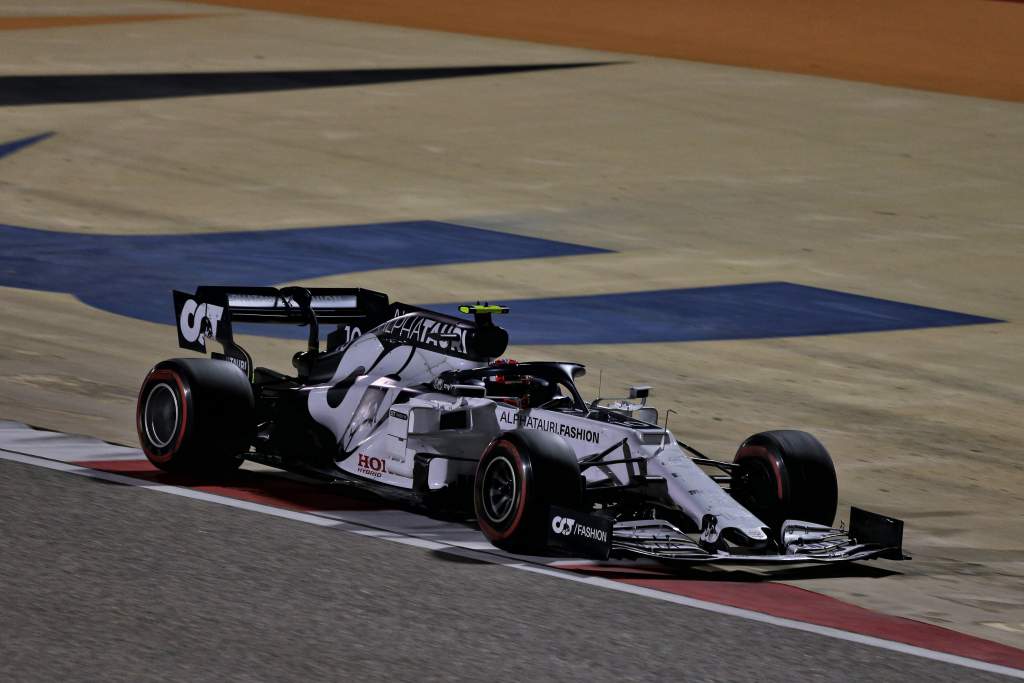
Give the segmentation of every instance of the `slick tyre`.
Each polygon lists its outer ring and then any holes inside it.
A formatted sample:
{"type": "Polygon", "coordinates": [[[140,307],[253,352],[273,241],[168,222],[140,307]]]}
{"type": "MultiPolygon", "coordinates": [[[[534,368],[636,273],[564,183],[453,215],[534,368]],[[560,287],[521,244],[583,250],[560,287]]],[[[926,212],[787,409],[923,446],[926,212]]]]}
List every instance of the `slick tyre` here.
{"type": "Polygon", "coordinates": [[[153,465],[168,472],[206,476],[226,474],[238,468],[253,439],[255,427],[253,392],[249,381],[242,371],[229,362],[211,359],[171,359],[157,364],[147,375],[140,390],[137,407],[137,429],[143,451],[153,465]]]}
{"type": "Polygon", "coordinates": [[[552,505],[579,510],[582,499],[582,482],[578,463],[572,449],[562,438],[549,433],[531,430],[519,430],[501,435],[489,444],[478,464],[474,481],[474,505],[476,517],[481,530],[494,545],[510,551],[524,553],[543,551],[546,544],[548,508],[552,505]]]}
{"type": "Polygon", "coordinates": [[[837,510],[838,490],[835,468],[831,457],[823,445],[809,433],[793,430],[777,430],[755,434],[741,444],[734,459],[737,466],[732,475],[730,489],[733,496],[756,516],[771,527],[777,536],[783,522],[790,519],[831,526],[837,510]]]}

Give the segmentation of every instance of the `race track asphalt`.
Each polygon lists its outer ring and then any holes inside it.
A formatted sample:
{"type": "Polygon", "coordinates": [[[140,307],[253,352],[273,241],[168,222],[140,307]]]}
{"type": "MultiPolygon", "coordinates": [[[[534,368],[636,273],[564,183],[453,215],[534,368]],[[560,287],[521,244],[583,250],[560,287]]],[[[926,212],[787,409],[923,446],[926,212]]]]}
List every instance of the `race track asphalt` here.
{"type": "Polygon", "coordinates": [[[0,530],[0,608],[5,626],[0,648],[0,679],[11,681],[94,680],[670,680],[730,681],[855,680],[998,680],[996,676],[910,656],[520,572],[244,511],[0,461],[0,500],[5,501],[0,530]]]}

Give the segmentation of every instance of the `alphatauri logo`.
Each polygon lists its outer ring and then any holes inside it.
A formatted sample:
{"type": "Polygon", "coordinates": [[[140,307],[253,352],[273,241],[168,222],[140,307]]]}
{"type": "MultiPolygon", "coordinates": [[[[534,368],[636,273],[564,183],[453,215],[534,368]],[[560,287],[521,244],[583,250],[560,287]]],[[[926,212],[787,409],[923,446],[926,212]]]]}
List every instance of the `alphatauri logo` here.
{"type": "Polygon", "coordinates": [[[575,522],[572,518],[557,516],[552,519],[552,528],[555,533],[566,535],[571,535],[575,522]]]}
{"type": "Polygon", "coordinates": [[[603,543],[607,542],[608,536],[605,530],[587,524],[567,516],[555,516],[552,520],[552,530],[557,534],[574,538],[582,538],[603,543]]]}
{"type": "Polygon", "coordinates": [[[190,343],[197,343],[205,350],[205,337],[216,338],[218,325],[224,313],[223,307],[206,303],[198,303],[193,299],[188,299],[182,307],[179,317],[179,328],[184,339],[190,343]]]}

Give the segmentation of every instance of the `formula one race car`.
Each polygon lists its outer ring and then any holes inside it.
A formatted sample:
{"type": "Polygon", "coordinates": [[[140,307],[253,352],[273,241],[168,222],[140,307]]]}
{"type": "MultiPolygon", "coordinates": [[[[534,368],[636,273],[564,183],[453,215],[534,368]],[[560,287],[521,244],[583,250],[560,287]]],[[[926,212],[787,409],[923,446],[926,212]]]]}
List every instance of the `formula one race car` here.
{"type": "Polygon", "coordinates": [[[157,364],[144,380],[138,399],[137,428],[146,457],[161,470],[207,476],[228,472],[248,460],[333,481],[348,482],[420,506],[473,517],[492,544],[514,552],[599,557],[642,556],[674,561],[815,562],[885,558],[902,559],[902,521],[853,508],[848,531],[831,527],[838,507],[834,463],[821,443],[808,433],[790,430],[761,432],[743,441],[731,462],[712,459],[677,439],[647,403],[648,387],[632,387],[628,399],[583,401],[574,381],[585,372],[578,363],[500,361],[509,337],[491,318],[508,310],[491,304],[459,307],[469,318],[453,317],[388,300],[387,295],[363,289],[200,287],[194,295],[174,292],[180,346],[203,353],[213,339],[224,348],[207,359],[172,359],[157,364]],[[294,376],[256,366],[231,335],[234,323],[281,323],[309,326],[308,348],[294,355],[294,376]],[[321,349],[320,326],[324,324],[336,325],[321,349]]]}

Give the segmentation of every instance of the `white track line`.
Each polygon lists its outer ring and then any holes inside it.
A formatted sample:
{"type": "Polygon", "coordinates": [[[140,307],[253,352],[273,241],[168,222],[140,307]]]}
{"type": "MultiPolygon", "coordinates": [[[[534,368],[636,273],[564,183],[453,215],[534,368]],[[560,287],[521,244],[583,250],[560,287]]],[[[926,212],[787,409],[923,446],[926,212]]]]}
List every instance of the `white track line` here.
{"type": "Polygon", "coordinates": [[[409,536],[395,536],[384,539],[389,541],[429,550],[448,550],[454,547],[447,544],[409,536]]]}
{"type": "MultiPolygon", "coordinates": [[[[666,602],[682,606],[804,632],[968,668],[1024,680],[1024,670],[1004,666],[874,637],[705,601],[592,576],[584,576],[555,568],[521,563],[503,562],[496,556],[494,562],[514,569],[666,602]]],[[[150,484],[140,479],[83,467],[70,463],[0,449],[0,459],[26,464],[208,502],[311,524],[322,527],[347,527],[350,531],[365,536],[431,550],[458,548],[458,545],[436,542],[414,537],[397,535],[389,536],[371,529],[356,529],[342,521],[318,515],[288,510],[176,486],[150,484]]]]}
{"type": "Polygon", "coordinates": [[[439,539],[439,541],[462,549],[489,552],[493,552],[495,547],[494,545],[487,541],[463,541],[439,539]]]}
{"type": "Polygon", "coordinates": [[[389,537],[394,535],[394,533],[388,531],[373,529],[367,529],[363,530],[357,530],[352,532],[357,534],[372,537],[389,537]]]}
{"type": "Polygon", "coordinates": [[[138,478],[87,468],[71,463],[67,463],[0,449],[0,459],[56,470],[78,475],[170,494],[288,519],[324,527],[346,527],[346,523],[339,520],[302,512],[227,497],[182,487],[148,483],[138,478]]]}
{"type": "Polygon", "coordinates": [[[507,564],[513,569],[551,576],[567,580],[640,596],[702,610],[782,627],[933,660],[1020,679],[1024,679],[1024,671],[1018,669],[990,663],[879,638],[766,614],[628,584],[597,577],[573,574],[560,570],[525,564],[507,564]]]}

